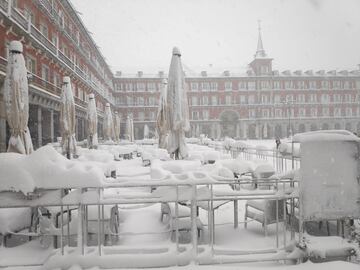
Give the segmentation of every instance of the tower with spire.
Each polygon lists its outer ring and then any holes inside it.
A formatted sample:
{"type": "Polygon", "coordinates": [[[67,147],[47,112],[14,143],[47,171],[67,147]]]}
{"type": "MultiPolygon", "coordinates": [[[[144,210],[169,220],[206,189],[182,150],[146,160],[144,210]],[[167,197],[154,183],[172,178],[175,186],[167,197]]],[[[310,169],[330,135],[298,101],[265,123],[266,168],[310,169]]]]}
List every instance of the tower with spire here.
{"type": "Polygon", "coordinates": [[[254,56],[254,59],[249,65],[252,70],[256,76],[258,76],[271,75],[272,71],[272,61],[273,59],[268,57],[265,51],[262,40],[261,30],[260,19],[258,22],[258,39],[257,48],[256,52],[254,56]]]}

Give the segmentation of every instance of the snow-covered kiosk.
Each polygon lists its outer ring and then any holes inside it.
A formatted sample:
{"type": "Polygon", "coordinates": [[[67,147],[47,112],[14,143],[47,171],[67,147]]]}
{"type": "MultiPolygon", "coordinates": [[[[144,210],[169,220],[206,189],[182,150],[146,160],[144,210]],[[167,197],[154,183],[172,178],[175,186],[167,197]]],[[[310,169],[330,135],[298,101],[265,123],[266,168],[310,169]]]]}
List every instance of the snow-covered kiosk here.
{"type": "Polygon", "coordinates": [[[293,141],[300,143],[301,155],[300,181],[299,188],[300,210],[299,217],[301,223],[305,221],[338,220],[360,218],[360,139],[349,131],[343,130],[331,130],[327,131],[317,131],[298,134],[294,136],[293,141]]]}

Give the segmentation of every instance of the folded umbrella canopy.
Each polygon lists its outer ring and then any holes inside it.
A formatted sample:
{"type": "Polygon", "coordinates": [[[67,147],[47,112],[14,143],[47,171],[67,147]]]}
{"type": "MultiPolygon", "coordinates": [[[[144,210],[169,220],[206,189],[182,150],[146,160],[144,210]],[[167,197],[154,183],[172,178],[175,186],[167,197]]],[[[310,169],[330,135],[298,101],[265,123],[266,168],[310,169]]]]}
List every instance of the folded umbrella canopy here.
{"type": "Polygon", "coordinates": [[[97,125],[98,120],[97,117],[97,112],[94,94],[89,94],[89,100],[87,109],[88,139],[88,144],[89,148],[93,148],[97,146],[98,144],[97,125]]]}
{"type": "Polygon", "coordinates": [[[174,47],[173,49],[168,78],[167,99],[167,119],[169,126],[169,133],[167,149],[170,154],[177,159],[182,159],[188,156],[188,152],[185,140],[185,132],[190,131],[189,112],[185,81],[181,61],[181,54],[178,48],[174,47]]]}
{"type": "Polygon", "coordinates": [[[111,141],[114,136],[114,127],[112,114],[110,106],[109,102],[108,104],[107,102],[105,108],[104,127],[104,139],[107,141],[111,141]]]}
{"type": "Polygon", "coordinates": [[[121,121],[120,116],[116,110],[115,112],[115,116],[114,127],[115,137],[115,141],[119,141],[120,139],[120,129],[121,121]]]}
{"type": "Polygon", "coordinates": [[[148,139],[149,137],[149,129],[148,125],[145,124],[144,127],[144,139],[148,139]]]}
{"type": "Polygon", "coordinates": [[[134,135],[134,125],[133,118],[130,118],[130,129],[131,127],[130,132],[130,141],[133,142],[135,140],[134,135]]]}
{"type": "Polygon", "coordinates": [[[76,121],[75,114],[75,104],[72,89],[70,77],[65,76],[63,79],[61,98],[60,105],[60,121],[62,140],[62,149],[64,153],[70,160],[71,154],[77,155],[76,145],[75,130],[76,121]]]}
{"type": "Polygon", "coordinates": [[[4,85],[4,97],[6,114],[6,118],[10,128],[11,135],[7,151],[10,152],[14,152],[22,154],[29,154],[33,151],[33,147],[31,139],[30,132],[28,128],[29,108],[28,89],[27,72],[23,55],[22,56],[23,48],[21,42],[17,41],[11,41],[9,50],[10,49],[6,71],[6,75],[4,85]]]}
{"type": "Polygon", "coordinates": [[[159,138],[158,146],[161,148],[166,149],[167,147],[167,136],[169,128],[169,124],[168,124],[166,112],[167,96],[167,80],[163,79],[161,84],[160,95],[159,107],[158,110],[156,124],[156,128],[159,138]]]}

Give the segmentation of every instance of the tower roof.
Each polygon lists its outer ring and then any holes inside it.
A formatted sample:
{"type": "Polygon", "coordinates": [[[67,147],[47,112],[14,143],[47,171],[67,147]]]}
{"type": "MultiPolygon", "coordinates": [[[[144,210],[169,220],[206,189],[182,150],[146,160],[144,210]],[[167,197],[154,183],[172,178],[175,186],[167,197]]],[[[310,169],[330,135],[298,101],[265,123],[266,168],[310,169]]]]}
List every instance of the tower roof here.
{"type": "Polygon", "coordinates": [[[257,48],[255,56],[255,58],[266,58],[267,56],[267,55],[264,49],[262,39],[261,32],[261,28],[260,21],[258,21],[258,41],[257,48]]]}

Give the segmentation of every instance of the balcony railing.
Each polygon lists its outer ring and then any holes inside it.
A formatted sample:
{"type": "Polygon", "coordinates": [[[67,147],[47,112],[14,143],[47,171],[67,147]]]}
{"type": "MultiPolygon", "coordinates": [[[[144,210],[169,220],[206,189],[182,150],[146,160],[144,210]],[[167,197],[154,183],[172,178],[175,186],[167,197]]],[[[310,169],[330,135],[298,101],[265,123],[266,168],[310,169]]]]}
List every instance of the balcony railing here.
{"type": "Polygon", "coordinates": [[[61,60],[71,69],[73,70],[74,68],[74,63],[65,55],[59,50],[58,51],[58,55],[60,59],[61,60]]]}
{"type": "Polygon", "coordinates": [[[11,14],[15,21],[21,25],[24,29],[27,29],[28,25],[28,20],[22,15],[18,9],[14,8],[12,8],[11,13],[11,14]]]}
{"type": "Polygon", "coordinates": [[[33,85],[45,90],[55,95],[60,96],[61,94],[61,88],[55,85],[32,73],[31,72],[31,77],[29,83],[30,86],[33,85]]]}
{"type": "MultiPolygon", "coordinates": [[[[91,88],[95,88],[94,90],[98,93],[98,86],[91,83],[87,78],[86,74],[80,69],[76,70],[73,62],[65,55],[49,40],[33,25],[24,16],[20,11],[13,7],[12,6],[11,13],[9,19],[13,20],[21,29],[29,33],[32,38],[45,48],[45,50],[50,51],[53,55],[67,66],[72,70],[88,84],[91,88]]],[[[52,7],[49,1],[45,0],[39,0],[39,2],[44,8],[47,11],[54,16],[58,17],[55,10],[52,7]]],[[[4,0],[0,0],[0,9],[3,14],[8,14],[8,1],[4,0]]],[[[90,66],[92,66],[99,74],[101,77],[101,74],[95,64],[88,57],[84,57],[90,66]]],[[[81,47],[77,45],[76,37],[72,34],[67,33],[75,43],[80,51],[85,54],[81,47]]],[[[113,103],[112,99],[108,99],[109,103],[113,103]]]]}
{"type": "Polygon", "coordinates": [[[57,49],[55,45],[49,40],[33,25],[31,25],[30,32],[31,30],[31,35],[32,35],[41,43],[55,55],[57,54],[57,49]]]}

